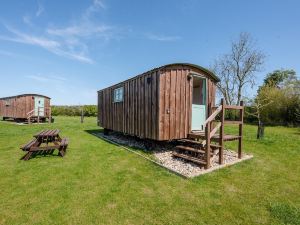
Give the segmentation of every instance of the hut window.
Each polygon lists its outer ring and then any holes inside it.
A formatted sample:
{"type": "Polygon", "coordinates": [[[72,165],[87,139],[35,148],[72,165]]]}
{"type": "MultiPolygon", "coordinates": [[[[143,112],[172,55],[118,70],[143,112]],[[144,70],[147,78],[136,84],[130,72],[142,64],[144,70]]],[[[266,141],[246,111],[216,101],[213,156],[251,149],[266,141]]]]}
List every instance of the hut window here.
{"type": "Polygon", "coordinates": [[[5,100],[5,106],[10,106],[10,101],[9,100],[5,100]]]}
{"type": "Polygon", "coordinates": [[[114,102],[122,102],[123,100],[123,92],[124,88],[123,87],[119,87],[119,88],[114,89],[114,102]]]}

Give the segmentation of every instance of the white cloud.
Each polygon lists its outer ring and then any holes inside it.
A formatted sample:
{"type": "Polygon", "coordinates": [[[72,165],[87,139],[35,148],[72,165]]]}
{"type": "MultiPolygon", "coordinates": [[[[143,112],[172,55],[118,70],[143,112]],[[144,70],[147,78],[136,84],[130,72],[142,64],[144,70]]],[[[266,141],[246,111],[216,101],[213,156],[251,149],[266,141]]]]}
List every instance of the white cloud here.
{"type": "Polygon", "coordinates": [[[113,28],[112,27],[104,25],[94,25],[91,23],[85,23],[87,24],[83,24],[75,25],[63,28],[58,28],[56,29],[52,28],[48,28],[47,31],[48,34],[59,36],[63,37],[68,36],[87,37],[93,35],[101,35],[106,36],[107,32],[111,30],[113,28]]]}
{"type": "Polygon", "coordinates": [[[52,79],[59,81],[66,81],[68,80],[64,77],[60,76],[55,75],[57,76],[51,76],[52,79]]]}
{"type": "Polygon", "coordinates": [[[150,34],[152,33],[148,34],[147,33],[146,37],[151,40],[158,41],[162,41],[166,42],[171,41],[176,41],[181,39],[181,37],[179,36],[168,36],[164,35],[150,34]]]}
{"type": "Polygon", "coordinates": [[[44,11],[44,8],[42,4],[39,2],[38,3],[38,8],[35,15],[37,16],[35,17],[39,17],[44,11]]]}
{"type": "Polygon", "coordinates": [[[92,4],[85,10],[82,16],[83,19],[89,19],[92,14],[100,10],[101,9],[106,9],[106,5],[104,4],[102,0],[94,0],[92,4]]]}
{"type": "Polygon", "coordinates": [[[29,35],[21,32],[7,25],[5,25],[6,29],[15,35],[15,37],[9,37],[1,36],[0,38],[4,40],[22,43],[27,44],[36,45],[42,47],[46,49],[51,49],[59,47],[60,45],[59,43],[53,40],[50,40],[46,38],[29,35]]]}
{"type": "Polygon", "coordinates": [[[58,36],[65,39],[69,42],[69,40],[75,41],[79,38],[90,38],[88,37],[97,38],[101,38],[110,39],[114,30],[113,26],[110,26],[93,22],[92,17],[94,13],[96,13],[101,9],[105,9],[106,7],[102,0],[94,0],[92,4],[85,10],[79,18],[79,20],[69,26],[57,28],[53,27],[46,29],[46,32],[51,35],[58,36]]]}
{"type": "Polygon", "coordinates": [[[41,82],[48,82],[49,80],[50,79],[41,76],[31,75],[25,77],[28,78],[29,78],[36,81],[41,82]]]}
{"type": "MultiPolygon", "coordinates": [[[[40,47],[54,54],[85,63],[91,64],[95,62],[89,57],[89,41],[92,40],[99,39],[99,41],[107,41],[112,39],[115,35],[116,30],[114,27],[96,22],[91,17],[100,10],[106,8],[106,7],[102,0],[94,0],[91,5],[86,8],[79,17],[79,19],[70,25],[63,27],[57,27],[53,26],[45,28],[42,34],[38,35],[22,31],[13,27],[3,24],[12,35],[6,36],[0,36],[0,39],[8,41],[21,43],[40,47]]],[[[37,29],[34,26],[30,16],[23,16],[23,22],[31,27],[31,29],[37,29]]],[[[44,7],[38,1],[38,9],[36,13],[37,18],[44,12],[44,7]]]]}
{"type": "Polygon", "coordinates": [[[31,21],[31,19],[29,15],[25,15],[24,17],[23,15],[23,22],[28,25],[30,26],[34,26],[33,25],[31,21]]]}
{"type": "Polygon", "coordinates": [[[35,36],[23,33],[7,25],[5,25],[8,31],[9,31],[15,36],[13,37],[0,36],[0,39],[8,41],[16,42],[26,44],[37,46],[41,47],[57,55],[63,56],[72,59],[86,63],[93,63],[93,60],[86,56],[84,50],[80,51],[74,51],[74,49],[66,49],[64,45],[58,41],[43,37],[35,36]]]}
{"type": "Polygon", "coordinates": [[[53,82],[60,83],[67,80],[65,77],[57,76],[50,76],[34,75],[29,75],[24,77],[40,82],[45,83],[49,83],[53,82]]]}

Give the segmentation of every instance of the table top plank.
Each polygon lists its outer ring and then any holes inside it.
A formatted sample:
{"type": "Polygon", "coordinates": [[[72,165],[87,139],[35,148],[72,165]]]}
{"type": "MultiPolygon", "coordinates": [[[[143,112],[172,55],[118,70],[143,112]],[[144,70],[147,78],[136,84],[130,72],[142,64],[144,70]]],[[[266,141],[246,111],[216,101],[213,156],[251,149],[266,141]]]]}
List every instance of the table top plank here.
{"type": "Polygon", "coordinates": [[[57,129],[53,129],[51,130],[43,130],[35,135],[33,136],[37,138],[53,137],[57,136],[58,135],[60,131],[57,129]]]}
{"type": "Polygon", "coordinates": [[[51,134],[48,135],[52,136],[53,136],[53,137],[58,135],[59,131],[58,129],[54,129],[56,130],[52,130],[51,134]]]}
{"type": "Polygon", "coordinates": [[[33,151],[42,151],[55,149],[59,149],[60,147],[60,145],[53,145],[49,146],[43,146],[31,147],[30,150],[33,151]]]}
{"type": "Polygon", "coordinates": [[[49,138],[50,137],[54,136],[54,134],[56,130],[51,130],[48,134],[49,138]]]}
{"type": "Polygon", "coordinates": [[[53,135],[56,136],[60,133],[60,130],[58,129],[56,129],[53,135]]]}
{"type": "Polygon", "coordinates": [[[34,135],[34,137],[36,137],[44,133],[46,130],[45,129],[41,131],[34,135]]]}
{"type": "Polygon", "coordinates": [[[52,131],[53,130],[47,130],[47,132],[43,134],[43,137],[47,137],[50,136],[50,135],[52,131]]]}

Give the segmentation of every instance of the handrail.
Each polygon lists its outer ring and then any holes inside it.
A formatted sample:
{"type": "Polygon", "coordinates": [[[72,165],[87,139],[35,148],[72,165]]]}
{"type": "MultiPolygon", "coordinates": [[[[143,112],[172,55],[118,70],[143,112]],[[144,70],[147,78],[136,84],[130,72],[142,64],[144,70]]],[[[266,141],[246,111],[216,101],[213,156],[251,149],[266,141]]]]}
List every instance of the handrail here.
{"type": "Polygon", "coordinates": [[[206,147],[205,148],[206,168],[209,168],[211,163],[211,140],[217,132],[219,130],[220,130],[219,139],[219,163],[222,164],[224,163],[224,158],[223,154],[224,148],[224,125],[227,124],[238,124],[239,126],[239,138],[238,157],[241,158],[242,156],[242,137],[243,121],[244,105],[242,101],[241,100],[240,105],[235,106],[231,105],[226,105],[223,98],[222,100],[221,98],[221,105],[207,118],[202,127],[202,128],[205,127],[205,135],[206,139],[202,141],[201,145],[206,147]],[[231,120],[225,120],[225,111],[226,109],[233,110],[239,110],[240,113],[239,120],[229,121],[231,120]],[[221,112],[220,118],[220,122],[213,128],[212,129],[212,124],[215,120],[216,116],[221,112]]]}
{"type": "Polygon", "coordinates": [[[216,133],[221,126],[222,124],[223,123],[219,122],[216,127],[212,130],[210,134],[210,138],[212,138],[216,133]]]}
{"type": "Polygon", "coordinates": [[[222,111],[222,105],[220,105],[216,110],[216,111],[209,116],[204,123],[203,122],[202,128],[206,126],[209,122],[213,121],[218,114],[222,111]]]}
{"type": "Polygon", "coordinates": [[[243,109],[243,106],[231,105],[224,105],[225,110],[226,109],[230,109],[239,110],[243,109]]]}
{"type": "MultiPolygon", "coordinates": [[[[51,117],[52,119],[51,112],[51,106],[49,107],[38,107],[37,110],[37,119],[39,124],[40,116],[40,112],[44,112],[44,114],[47,118],[48,116],[49,122],[50,124],[51,122],[51,117]]],[[[36,109],[35,109],[31,110],[31,111],[27,113],[27,118],[30,124],[30,119],[34,116],[35,116],[36,109]]]]}
{"type": "Polygon", "coordinates": [[[35,109],[31,110],[31,111],[27,113],[27,116],[35,111],[35,109]]]}
{"type": "Polygon", "coordinates": [[[223,98],[221,101],[221,105],[210,115],[204,123],[202,127],[205,126],[205,131],[206,141],[205,139],[202,143],[203,146],[206,146],[205,156],[206,160],[206,168],[210,168],[211,162],[211,156],[210,158],[211,150],[210,144],[211,142],[211,138],[215,135],[217,131],[221,128],[220,133],[220,146],[221,146],[219,154],[220,159],[218,160],[223,163],[223,159],[220,158],[223,157],[223,138],[224,120],[224,116],[225,106],[223,98]],[[214,121],[216,117],[222,111],[221,120],[216,126],[212,131],[211,129],[211,125],[212,121],[214,121]]]}

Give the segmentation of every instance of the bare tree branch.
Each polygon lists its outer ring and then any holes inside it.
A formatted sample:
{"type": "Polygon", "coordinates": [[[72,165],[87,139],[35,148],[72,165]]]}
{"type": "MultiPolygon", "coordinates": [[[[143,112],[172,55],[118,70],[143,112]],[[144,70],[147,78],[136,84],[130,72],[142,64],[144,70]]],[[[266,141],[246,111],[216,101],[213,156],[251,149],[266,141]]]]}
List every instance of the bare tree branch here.
{"type": "Polygon", "coordinates": [[[221,81],[217,85],[218,88],[225,100],[226,104],[234,104],[234,102],[238,105],[241,100],[244,88],[246,88],[249,84],[252,88],[255,84],[255,73],[261,70],[264,62],[265,56],[261,51],[255,48],[256,43],[253,40],[250,34],[246,33],[241,33],[238,40],[232,42],[231,46],[231,50],[229,54],[225,54],[214,62],[212,69],[219,77],[221,81]]]}

